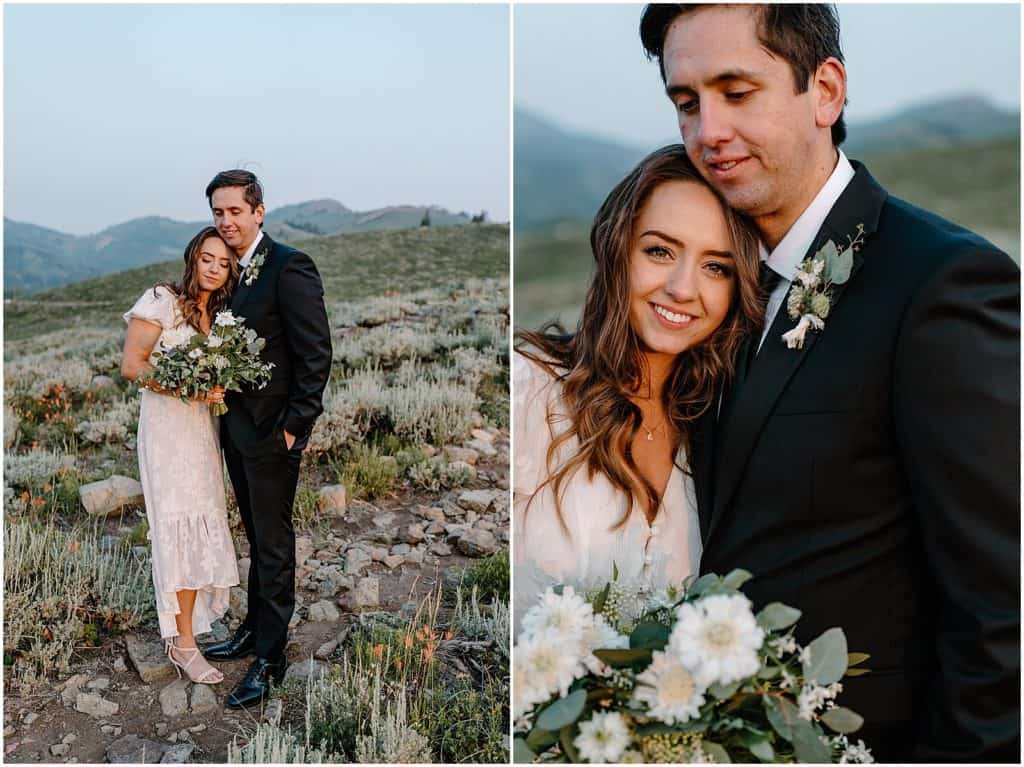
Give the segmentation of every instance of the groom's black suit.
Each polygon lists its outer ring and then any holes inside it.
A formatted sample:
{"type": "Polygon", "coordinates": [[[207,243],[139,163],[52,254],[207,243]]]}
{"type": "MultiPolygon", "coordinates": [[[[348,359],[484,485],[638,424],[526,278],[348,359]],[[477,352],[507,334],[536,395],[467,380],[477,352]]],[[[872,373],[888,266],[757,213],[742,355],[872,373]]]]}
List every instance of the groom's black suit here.
{"type": "Polygon", "coordinates": [[[803,350],[787,349],[780,336],[795,325],[783,304],[744,382],[734,391],[727,420],[716,428],[711,414],[699,428],[693,452],[704,548],[701,571],[724,573],[739,566],[755,574],[745,589],[758,607],[777,600],[804,611],[796,637],[804,644],[834,625],[845,629],[850,650],[870,653],[869,675],[846,679],[840,701],[866,717],[862,736],[880,761],[1017,761],[1019,757],[1019,567],[1020,271],[1007,256],[976,235],[888,195],[861,165],[855,163],[856,173],[827,218],[808,256],[830,239],[842,248],[863,222],[867,236],[848,282],[834,290],[833,306],[822,333],[809,333],[803,350]]]}
{"type": "Polygon", "coordinates": [[[330,374],[332,351],[321,280],[312,259],[304,253],[272,241],[265,233],[252,257],[262,254],[265,260],[252,284],[247,286],[244,272],[231,301],[231,310],[267,341],[260,358],[274,365],[270,382],[263,389],[226,395],[229,410],[222,419],[222,441],[227,465],[250,546],[247,626],[255,632],[255,655],[275,660],[282,656],[287,642],[287,629],[294,609],[295,547],[292,512],[302,452],[318,415],[322,412],[322,395],[330,374]],[[284,430],[296,438],[290,451],[286,444],[284,430]]]}

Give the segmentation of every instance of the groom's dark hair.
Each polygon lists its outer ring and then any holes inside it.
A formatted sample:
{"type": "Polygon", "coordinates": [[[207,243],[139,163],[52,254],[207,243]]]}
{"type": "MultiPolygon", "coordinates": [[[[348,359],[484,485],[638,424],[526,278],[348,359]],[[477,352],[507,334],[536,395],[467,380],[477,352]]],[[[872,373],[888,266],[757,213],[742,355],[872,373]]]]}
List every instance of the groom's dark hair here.
{"type": "Polygon", "coordinates": [[[249,205],[252,211],[258,206],[263,204],[263,189],[256,175],[249,171],[237,169],[219,172],[208,185],[205,192],[212,209],[212,195],[217,189],[227,187],[242,187],[244,199],[249,205]]]}
{"type": "MultiPolygon", "coordinates": [[[[832,4],[795,4],[783,3],[743,6],[757,11],[757,32],[760,42],[770,51],[788,62],[793,73],[797,94],[808,90],[810,78],[820,64],[830,57],[844,62],[840,44],[840,24],[837,11],[832,4]]],[[[640,25],[640,37],[648,58],[657,58],[663,82],[666,80],[663,57],[665,39],[669,26],[680,16],[716,6],[703,4],[649,4],[644,9],[640,25]]],[[[831,128],[833,145],[837,147],[846,139],[845,117],[841,114],[831,128]]]]}

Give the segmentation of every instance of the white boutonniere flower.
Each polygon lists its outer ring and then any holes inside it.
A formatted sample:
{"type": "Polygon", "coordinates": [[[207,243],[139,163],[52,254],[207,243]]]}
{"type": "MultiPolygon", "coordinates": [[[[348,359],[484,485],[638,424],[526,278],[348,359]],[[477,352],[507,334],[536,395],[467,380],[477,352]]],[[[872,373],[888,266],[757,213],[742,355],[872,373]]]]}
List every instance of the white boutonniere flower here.
{"type": "Polygon", "coordinates": [[[244,282],[246,286],[251,286],[259,276],[260,270],[264,263],[266,253],[263,251],[254,254],[249,263],[246,270],[246,274],[244,282]]]}
{"type": "Polygon", "coordinates": [[[798,323],[794,328],[782,335],[782,339],[790,349],[802,349],[808,330],[820,332],[825,326],[825,320],[832,309],[832,287],[846,282],[849,278],[853,264],[853,255],[863,245],[864,225],[858,223],[856,235],[847,237],[848,245],[840,252],[835,243],[829,240],[812,256],[804,260],[795,274],[787,305],[788,315],[798,323]]]}

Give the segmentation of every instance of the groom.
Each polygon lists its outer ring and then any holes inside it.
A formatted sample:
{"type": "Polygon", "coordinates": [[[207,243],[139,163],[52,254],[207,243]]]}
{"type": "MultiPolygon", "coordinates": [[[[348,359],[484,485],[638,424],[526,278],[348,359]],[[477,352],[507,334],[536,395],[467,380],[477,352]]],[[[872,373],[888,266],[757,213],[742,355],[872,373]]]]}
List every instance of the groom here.
{"type": "Polygon", "coordinates": [[[231,303],[231,311],[267,342],[260,358],[273,364],[271,381],[263,389],[226,395],[227,412],[222,419],[221,439],[226,462],[249,543],[248,614],[231,639],[203,649],[206,659],[219,660],[256,656],[247,674],[227,699],[228,707],[239,708],[259,704],[269,693],[271,680],[280,683],[286,668],[287,633],[295,602],[295,538],[292,523],[292,511],[302,454],[316,418],[322,411],[322,394],[329,378],[332,350],[321,280],[310,256],[271,240],[261,229],[265,212],[262,186],[254,174],[240,169],[218,173],[205,190],[217,230],[239,256],[241,273],[231,303]]]}
{"type": "Polygon", "coordinates": [[[657,59],[689,155],[708,182],[760,229],[766,306],[765,331],[740,358],[735,382],[700,429],[692,455],[704,547],[701,570],[722,573],[739,566],[755,574],[746,591],[758,606],[778,600],[803,610],[797,638],[804,643],[833,625],[845,629],[851,651],[869,652],[871,673],[845,680],[841,702],[866,717],[862,737],[879,761],[1018,761],[1020,748],[1019,269],[1004,253],[972,233],[887,194],[864,167],[842,154],[846,84],[836,11],[828,5],[731,6],[649,5],[639,30],[648,55],[657,59]],[[808,332],[801,348],[789,348],[781,336],[798,325],[786,302],[802,261],[831,240],[840,250],[859,236],[850,278],[832,289],[822,329],[808,332]]]}

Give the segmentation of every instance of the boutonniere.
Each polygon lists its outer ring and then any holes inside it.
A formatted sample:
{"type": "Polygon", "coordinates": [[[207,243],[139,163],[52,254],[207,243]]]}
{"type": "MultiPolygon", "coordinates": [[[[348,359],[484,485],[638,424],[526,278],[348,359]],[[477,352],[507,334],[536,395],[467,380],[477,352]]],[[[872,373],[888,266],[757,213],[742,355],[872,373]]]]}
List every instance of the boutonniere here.
{"type": "Polygon", "coordinates": [[[261,251],[254,254],[249,263],[246,270],[246,274],[244,282],[246,286],[251,286],[258,277],[261,268],[265,262],[266,251],[261,251]]]}
{"type": "Polygon", "coordinates": [[[798,323],[793,329],[783,334],[782,339],[790,349],[802,349],[808,329],[821,332],[832,307],[832,286],[844,284],[849,278],[853,264],[853,256],[863,244],[864,224],[858,224],[856,234],[847,237],[848,243],[841,252],[833,241],[829,240],[813,255],[804,260],[795,274],[787,305],[788,315],[798,323]]]}

